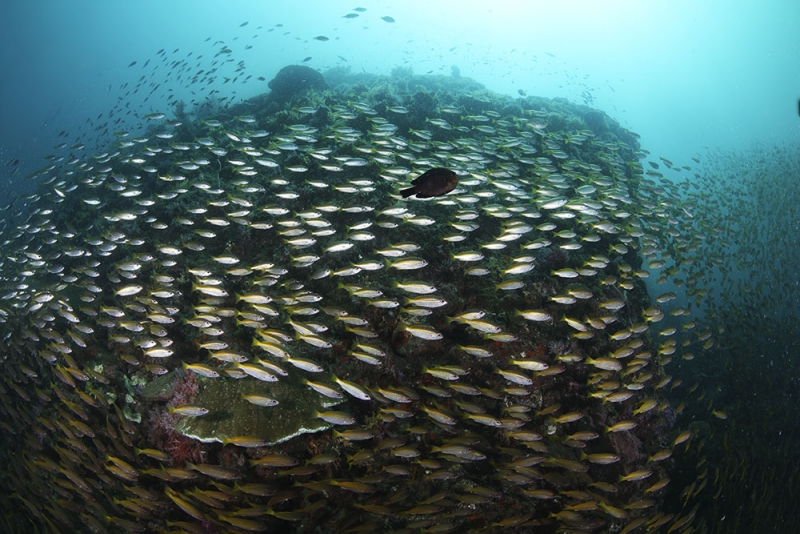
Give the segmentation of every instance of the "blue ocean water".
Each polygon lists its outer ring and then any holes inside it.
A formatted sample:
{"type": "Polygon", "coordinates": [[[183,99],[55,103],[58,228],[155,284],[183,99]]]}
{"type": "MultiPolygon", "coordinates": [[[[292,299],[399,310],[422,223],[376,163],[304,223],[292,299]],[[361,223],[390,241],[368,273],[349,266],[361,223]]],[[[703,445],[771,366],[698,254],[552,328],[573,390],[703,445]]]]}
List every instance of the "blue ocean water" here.
{"type": "MultiPolygon", "coordinates": [[[[396,66],[411,67],[416,74],[450,74],[452,68],[498,92],[515,96],[520,89],[531,95],[566,98],[602,109],[642,136],[643,146],[655,154],[682,162],[712,147],[739,150],[757,141],[774,142],[797,141],[797,43],[793,31],[800,17],[800,7],[791,2],[774,1],[754,6],[746,2],[497,2],[467,6],[459,2],[374,2],[359,14],[347,2],[229,2],[197,1],[116,3],[44,1],[35,3],[9,2],[2,18],[2,84],[0,88],[0,152],[4,161],[19,158],[22,176],[37,169],[41,158],[64,139],[91,134],[123,97],[126,109],[163,111],[168,93],[180,98],[203,98],[210,87],[191,86],[189,72],[173,73],[169,62],[204,55],[208,62],[220,40],[232,48],[231,57],[246,64],[247,83],[212,85],[223,93],[242,100],[265,90],[265,84],[282,66],[302,62],[318,70],[347,65],[355,72],[387,74],[396,66]],[[164,48],[168,62],[156,68],[156,51],[164,48]],[[134,95],[129,91],[142,79],[142,88],[134,95]],[[394,24],[381,20],[382,15],[394,17],[394,24]],[[330,41],[314,40],[324,34],[330,41]],[[150,96],[153,84],[161,86],[150,96]],[[359,17],[342,18],[352,12],[359,17]]],[[[129,118],[120,112],[108,122],[129,118]]]]}
{"type": "MultiPolygon", "coordinates": [[[[268,83],[286,65],[304,65],[331,78],[377,74],[395,79],[475,80],[491,92],[512,98],[545,97],[601,110],[638,138],[642,168],[656,185],[643,203],[629,209],[672,238],[658,257],[620,270],[639,273],[651,299],[637,304],[651,324],[646,338],[661,362],[647,390],[665,402],[657,408],[632,401],[624,417],[660,413],[643,432],[670,437],[669,489],[655,506],[643,484],[632,503],[624,479],[641,471],[600,473],[623,489],[619,501],[591,496],[598,503],[579,521],[562,510],[558,520],[588,529],[629,526],[636,533],[646,525],[657,522],[657,508],[676,530],[692,525],[703,532],[794,531],[799,519],[788,496],[799,477],[790,467],[797,461],[796,401],[798,396],[796,326],[798,294],[796,230],[800,228],[797,199],[800,79],[798,74],[800,5],[776,0],[757,5],[744,2],[452,2],[231,2],[193,1],[120,3],[51,1],[10,3],[2,8],[0,72],[0,203],[15,219],[2,229],[15,248],[41,191],[60,202],[60,197],[74,175],[50,176],[50,165],[105,159],[121,139],[134,138],[186,111],[193,123],[269,92],[268,83]],[[671,312],[660,322],[655,301],[671,312]],[[629,516],[613,506],[625,501],[629,516]],[[692,234],[670,233],[670,225],[692,234]],[[686,428],[692,439],[680,441],[686,428]]],[[[36,478],[48,483],[7,502],[24,502],[36,524],[57,477],[62,490],[84,496],[71,471],[89,479],[97,462],[74,468],[69,456],[43,453],[39,466],[58,460],[71,475],[36,478]]],[[[559,430],[556,457],[544,465],[566,470],[545,480],[557,489],[586,488],[577,463],[581,438],[569,439],[559,430]]],[[[44,240],[8,251],[3,301],[22,298],[31,287],[15,277],[24,261],[42,262],[47,271],[60,255],[38,256],[44,240]]],[[[526,356],[559,356],[571,366],[569,342],[543,341],[526,356]]],[[[33,327],[48,331],[44,324],[23,320],[0,333],[25,347],[33,327]]],[[[515,482],[517,474],[537,480],[535,472],[506,470],[501,487],[516,499],[529,482],[515,482]]],[[[510,514],[472,518],[474,528],[516,526],[510,514]]],[[[592,396],[592,430],[604,427],[608,404],[592,396]]],[[[98,510],[83,506],[69,518],[92,530],[98,510]]],[[[4,393],[20,400],[19,385],[20,372],[4,373],[4,393]]],[[[636,438],[619,442],[611,431],[602,440],[616,451],[637,449],[636,438]]],[[[554,274],[570,254],[536,256],[537,266],[547,260],[554,274]]],[[[383,528],[398,527],[409,512],[395,508],[383,528]]],[[[3,414],[7,430],[27,420],[12,410],[3,414]]],[[[590,355],[599,370],[608,365],[605,347],[590,355]]],[[[563,380],[566,400],[583,386],[575,379],[563,380]]],[[[236,456],[219,454],[211,463],[231,466],[236,456]]],[[[627,217],[624,197],[620,206],[610,202],[621,221],[627,217]]],[[[474,425],[482,412],[459,408],[474,425]]],[[[126,379],[118,392],[142,393],[126,379]]],[[[649,226],[625,228],[638,240],[649,226]]],[[[424,407],[443,419],[437,399],[424,407]]],[[[470,524],[452,520],[454,531],[470,531],[470,524]]],[[[398,458],[419,452],[396,445],[398,458]]],[[[162,409],[158,424],[175,424],[162,409]]],[[[321,443],[309,441],[306,461],[321,443]]],[[[110,233],[102,220],[91,231],[110,233]]],[[[175,508],[165,518],[188,518],[175,508]]],[[[642,455],[641,472],[654,465],[642,455]]],[[[121,521],[108,530],[131,528],[121,521]]],[[[625,382],[632,392],[642,384],[625,382]]]]}

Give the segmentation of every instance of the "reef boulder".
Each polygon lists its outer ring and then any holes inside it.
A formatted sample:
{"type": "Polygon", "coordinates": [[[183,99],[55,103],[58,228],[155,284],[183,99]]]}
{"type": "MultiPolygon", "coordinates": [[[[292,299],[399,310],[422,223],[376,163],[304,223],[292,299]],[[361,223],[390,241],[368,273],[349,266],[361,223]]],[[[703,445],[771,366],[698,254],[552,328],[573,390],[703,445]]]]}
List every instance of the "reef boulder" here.
{"type": "Polygon", "coordinates": [[[285,101],[294,95],[305,92],[310,89],[319,90],[323,90],[329,88],[321,74],[315,70],[309,67],[297,65],[290,65],[281,69],[275,77],[267,84],[271,91],[271,96],[278,101],[285,101]]]}

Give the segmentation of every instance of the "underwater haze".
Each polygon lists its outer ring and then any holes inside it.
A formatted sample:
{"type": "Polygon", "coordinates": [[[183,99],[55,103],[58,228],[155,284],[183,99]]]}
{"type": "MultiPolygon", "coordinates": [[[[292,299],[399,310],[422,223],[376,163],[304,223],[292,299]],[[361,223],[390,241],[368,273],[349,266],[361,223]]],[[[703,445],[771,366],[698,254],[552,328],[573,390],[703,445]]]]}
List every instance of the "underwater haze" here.
{"type": "MultiPolygon", "coordinates": [[[[142,66],[158,49],[179,50],[173,58],[213,53],[213,43],[220,40],[240,49],[237,59],[246,61],[248,75],[271,78],[283,65],[303,62],[319,71],[343,65],[357,71],[384,74],[399,66],[412,68],[415,74],[450,74],[453,68],[499,93],[561,97],[602,109],[641,135],[650,151],[683,160],[713,147],[741,149],[758,140],[783,142],[797,139],[798,45],[793,33],[800,18],[800,7],[791,2],[773,1],[755,6],[746,2],[491,2],[464,8],[462,2],[375,3],[356,19],[341,18],[354,6],[340,2],[297,2],[290,6],[277,2],[228,2],[224,8],[214,1],[111,3],[86,1],[64,2],[46,0],[32,4],[12,2],[4,8],[3,39],[0,149],[6,160],[17,157],[30,173],[38,159],[59,142],[58,132],[92,131],[84,121],[112,108],[126,92],[118,88],[126,82],[133,86],[144,73],[150,82],[169,84],[166,70],[154,73],[142,66]],[[391,25],[380,19],[387,14],[396,20],[391,25]],[[313,40],[323,34],[331,41],[313,40]]],[[[145,90],[125,98],[133,106],[159,110],[166,87],[144,104],[145,90]]],[[[253,79],[229,91],[241,99],[263,92],[265,83],[253,79]]],[[[170,88],[179,98],[203,98],[201,89],[186,85],[170,88]]]]}
{"type": "Polygon", "coordinates": [[[800,4],[793,2],[524,2],[120,1],[7,1],[0,18],[0,341],[0,530],[4,532],[620,532],[791,533],[800,531],[795,489],[800,483],[800,366],[798,360],[800,189],[800,4]]]}

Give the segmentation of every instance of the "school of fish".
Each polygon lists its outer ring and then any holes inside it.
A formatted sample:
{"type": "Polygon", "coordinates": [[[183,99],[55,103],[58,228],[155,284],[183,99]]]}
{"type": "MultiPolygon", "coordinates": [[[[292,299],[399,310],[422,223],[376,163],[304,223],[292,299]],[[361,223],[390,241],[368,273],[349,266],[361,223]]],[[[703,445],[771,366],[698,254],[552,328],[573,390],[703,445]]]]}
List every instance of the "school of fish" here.
{"type": "MultiPolygon", "coordinates": [[[[202,120],[167,118],[167,112],[148,115],[149,130],[137,136],[124,132],[103,152],[86,153],[79,147],[37,175],[38,190],[7,205],[1,231],[0,334],[3,338],[2,417],[6,463],[3,503],[20,511],[5,519],[8,529],[20,528],[21,515],[39,531],[145,532],[350,531],[466,532],[481,531],[689,531],[696,509],[662,512],[673,459],[692,446],[694,432],[668,397],[692,387],[670,373],[673,357],[687,363],[715,345],[715,331],[690,311],[706,296],[701,271],[693,268],[705,236],[692,230],[693,207],[679,186],[643,164],[637,137],[608,118],[589,123],[578,107],[541,99],[513,99],[487,93],[440,92],[434,112],[423,115],[397,86],[393,102],[340,92],[300,95],[280,114],[266,115],[252,101],[230,106],[202,120]],[[436,166],[458,174],[456,189],[432,199],[403,199],[399,191],[436,166]],[[283,429],[283,418],[296,425],[281,435],[258,433],[258,420],[283,429]],[[156,379],[168,385],[161,396],[141,394],[156,379]],[[650,298],[645,279],[667,289],[650,298]],[[234,394],[214,403],[221,387],[234,394]],[[286,406],[302,393],[304,406],[286,406]]],[[[702,480],[680,494],[685,504],[707,484],[702,480]]]]}

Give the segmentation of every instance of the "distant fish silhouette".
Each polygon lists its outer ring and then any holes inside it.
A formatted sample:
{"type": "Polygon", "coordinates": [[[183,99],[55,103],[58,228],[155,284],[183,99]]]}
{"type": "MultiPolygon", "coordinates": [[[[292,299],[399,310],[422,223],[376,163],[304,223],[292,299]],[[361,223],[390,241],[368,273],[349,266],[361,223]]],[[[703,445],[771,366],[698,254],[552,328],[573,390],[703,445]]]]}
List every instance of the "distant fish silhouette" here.
{"type": "Polygon", "coordinates": [[[454,171],[444,168],[434,168],[427,171],[423,174],[412,181],[413,187],[399,191],[404,199],[413,195],[420,199],[440,196],[448,193],[454,189],[458,183],[459,177],[454,171]]]}

